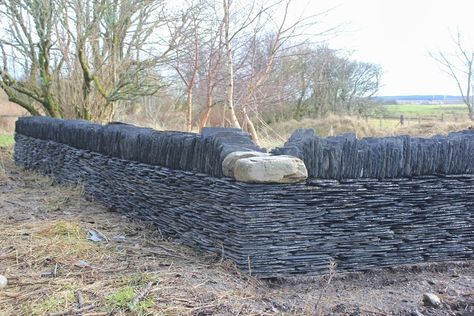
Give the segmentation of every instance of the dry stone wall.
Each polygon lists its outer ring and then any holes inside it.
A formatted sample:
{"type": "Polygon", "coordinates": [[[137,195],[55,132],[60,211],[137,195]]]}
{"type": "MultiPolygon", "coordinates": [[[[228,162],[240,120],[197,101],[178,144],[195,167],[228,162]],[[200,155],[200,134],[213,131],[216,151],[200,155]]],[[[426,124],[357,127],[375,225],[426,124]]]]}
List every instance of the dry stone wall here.
{"type": "MultiPolygon", "coordinates": [[[[358,178],[354,179],[313,179],[297,184],[255,184],[239,182],[227,177],[214,176],[209,172],[183,170],[182,166],[215,166],[204,170],[216,170],[223,156],[218,151],[240,149],[241,142],[228,150],[222,137],[213,132],[205,137],[184,134],[195,139],[206,138],[209,144],[221,143],[212,147],[215,153],[203,153],[191,159],[207,159],[206,163],[200,162],[187,163],[173,168],[136,159],[122,147],[106,143],[106,136],[95,136],[92,131],[101,129],[82,122],[71,122],[75,126],[83,124],[83,128],[90,131],[71,132],[71,139],[58,139],[63,136],[49,130],[59,122],[47,119],[30,118],[20,120],[17,124],[15,159],[19,165],[46,173],[63,183],[82,183],[88,195],[110,207],[131,217],[153,221],[160,230],[189,245],[195,245],[206,251],[215,252],[233,260],[240,269],[262,277],[276,277],[300,274],[312,275],[326,272],[329,261],[334,260],[342,272],[409,263],[474,259],[474,176],[466,174],[448,175],[430,175],[389,179],[358,178]],[[70,144],[74,134],[86,138],[70,144]],[[88,147],[87,138],[98,147],[88,147]]],[[[170,147],[159,147],[152,139],[154,155],[169,156],[170,147]]],[[[235,139],[237,131],[224,131],[229,139],[235,139]]],[[[141,133],[133,131],[135,142],[142,139],[141,133]]],[[[154,160],[151,154],[140,153],[141,157],[154,160]]],[[[59,121],[66,125],[71,123],[59,121]]]]}

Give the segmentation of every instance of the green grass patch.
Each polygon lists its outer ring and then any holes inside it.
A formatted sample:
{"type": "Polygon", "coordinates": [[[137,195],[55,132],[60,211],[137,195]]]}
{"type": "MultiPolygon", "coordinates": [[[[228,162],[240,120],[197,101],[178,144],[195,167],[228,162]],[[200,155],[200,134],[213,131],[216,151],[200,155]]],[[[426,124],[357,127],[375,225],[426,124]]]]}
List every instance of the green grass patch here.
{"type": "Polygon", "coordinates": [[[72,302],[75,298],[73,292],[60,292],[62,293],[57,293],[42,299],[37,306],[31,307],[33,306],[23,306],[22,308],[25,314],[36,315],[43,315],[55,313],[60,311],[66,309],[67,302],[72,302]]]}
{"type": "Polygon", "coordinates": [[[153,298],[148,298],[142,301],[139,301],[137,305],[133,305],[133,301],[136,295],[134,288],[130,286],[126,286],[121,288],[115,292],[107,296],[106,299],[113,312],[122,311],[128,310],[138,315],[146,315],[147,313],[146,311],[154,305],[153,298]]]}
{"type": "Polygon", "coordinates": [[[14,143],[14,139],[13,135],[4,134],[0,134],[0,147],[9,147],[13,145],[14,143]]]}
{"type": "Polygon", "coordinates": [[[132,302],[135,296],[135,292],[133,288],[130,286],[126,286],[111,294],[106,297],[107,301],[110,303],[113,308],[119,309],[128,308],[128,307],[132,302]]]}

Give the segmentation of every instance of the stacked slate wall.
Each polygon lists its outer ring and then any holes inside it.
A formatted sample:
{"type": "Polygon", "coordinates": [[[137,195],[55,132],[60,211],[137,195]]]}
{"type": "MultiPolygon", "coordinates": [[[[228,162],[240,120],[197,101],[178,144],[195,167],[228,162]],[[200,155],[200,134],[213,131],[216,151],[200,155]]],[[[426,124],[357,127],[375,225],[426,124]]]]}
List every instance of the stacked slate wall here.
{"type": "MultiPolygon", "coordinates": [[[[20,165],[49,174],[60,182],[83,184],[87,194],[99,201],[129,216],[153,221],[161,230],[190,245],[221,254],[235,261],[238,267],[261,277],[273,277],[300,274],[317,274],[325,272],[330,260],[335,260],[340,271],[364,270],[370,268],[415,262],[474,259],[474,175],[434,175],[382,180],[364,178],[335,180],[313,179],[301,184],[251,184],[237,182],[230,178],[218,177],[203,173],[169,168],[110,155],[49,139],[59,135],[45,133],[49,130],[45,126],[42,137],[35,137],[23,119],[16,133],[15,160],[20,165]]],[[[201,137],[215,138],[215,134],[201,137]]]]}
{"type": "Polygon", "coordinates": [[[377,138],[369,137],[358,140],[353,132],[333,137],[322,138],[315,135],[312,129],[296,130],[283,147],[274,149],[273,153],[278,155],[287,154],[298,157],[304,161],[310,177],[321,179],[345,179],[368,178],[384,179],[391,178],[400,178],[425,175],[431,175],[474,174],[474,130],[451,133],[445,136],[438,135],[430,138],[403,136],[377,138]]]}
{"type": "Polygon", "coordinates": [[[77,148],[91,151],[118,158],[181,170],[201,172],[216,176],[222,176],[222,160],[232,151],[264,151],[255,145],[248,134],[236,129],[205,129],[202,135],[198,134],[173,131],[158,131],[148,128],[142,128],[122,123],[113,123],[105,125],[96,124],[82,120],[65,120],[43,117],[28,117],[19,119],[16,123],[16,133],[40,139],[53,141],[77,148]]]}

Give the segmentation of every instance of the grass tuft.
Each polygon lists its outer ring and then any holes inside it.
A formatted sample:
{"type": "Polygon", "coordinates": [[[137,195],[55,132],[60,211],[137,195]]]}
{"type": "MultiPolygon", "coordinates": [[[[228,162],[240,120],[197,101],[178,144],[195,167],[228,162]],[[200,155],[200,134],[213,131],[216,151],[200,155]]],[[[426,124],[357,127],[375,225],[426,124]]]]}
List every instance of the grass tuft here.
{"type": "Polygon", "coordinates": [[[14,145],[14,139],[13,135],[9,134],[0,134],[0,148],[8,148],[14,145]]]}
{"type": "Polygon", "coordinates": [[[67,237],[73,239],[78,239],[85,238],[85,233],[79,225],[75,223],[63,220],[58,220],[58,221],[51,223],[47,225],[41,230],[40,229],[39,235],[46,237],[67,237]]]}
{"type": "Polygon", "coordinates": [[[115,292],[107,296],[106,299],[112,312],[127,311],[127,310],[135,313],[139,315],[145,315],[147,310],[153,307],[154,303],[152,298],[150,297],[144,300],[140,301],[136,304],[134,304],[134,300],[137,294],[132,286],[124,286],[115,292]]]}

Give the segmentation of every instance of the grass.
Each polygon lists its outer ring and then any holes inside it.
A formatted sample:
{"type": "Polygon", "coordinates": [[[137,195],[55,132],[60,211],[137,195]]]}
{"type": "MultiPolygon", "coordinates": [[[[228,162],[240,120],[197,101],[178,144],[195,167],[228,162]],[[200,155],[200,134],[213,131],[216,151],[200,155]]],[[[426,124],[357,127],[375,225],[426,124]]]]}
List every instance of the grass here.
{"type": "Polygon", "coordinates": [[[14,143],[14,139],[13,135],[7,134],[0,134],[0,148],[3,147],[9,147],[13,145],[14,143]]]}
{"type": "Polygon", "coordinates": [[[317,135],[324,137],[350,132],[355,133],[359,138],[366,137],[392,136],[401,134],[406,135],[429,137],[438,134],[446,134],[450,132],[465,129],[474,126],[474,122],[468,120],[467,109],[462,105],[388,105],[386,113],[379,117],[369,117],[365,118],[361,117],[345,115],[336,115],[332,114],[322,118],[305,118],[301,120],[290,120],[271,124],[270,127],[259,129],[260,143],[265,148],[270,149],[282,145],[291,135],[295,129],[302,128],[314,129],[317,135]],[[400,124],[399,114],[405,115],[404,125],[400,124]]]}
{"type": "Polygon", "coordinates": [[[387,117],[379,118],[364,118],[353,116],[340,116],[330,115],[325,118],[318,118],[314,119],[306,118],[300,121],[292,120],[272,124],[269,128],[261,129],[259,132],[261,146],[270,149],[282,145],[291,135],[295,129],[302,128],[314,129],[316,134],[322,137],[337,135],[342,133],[351,132],[355,133],[359,138],[404,135],[430,137],[437,134],[446,134],[452,131],[466,129],[474,125],[472,121],[465,119],[455,120],[447,118],[443,121],[433,118],[419,119],[406,117],[404,125],[400,125],[399,119],[387,117]]]}
{"type": "Polygon", "coordinates": [[[386,111],[387,115],[399,116],[403,115],[407,117],[417,117],[426,118],[430,117],[439,118],[443,115],[447,117],[467,117],[468,111],[466,105],[462,104],[435,105],[410,104],[397,104],[393,105],[387,105],[383,107],[386,111]]]}
{"type": "Polygon", "coordinates": [[[131,286],[127,285],[110,294],[105,298],[111,308],[111,312],[115,313],[119,311],[127,311],[133,312],[139,315],[144,315],[154,304],[153,299],[149,297],[146,299],[135,304],[134,305],[134,301],[138,294],[135,289],[131,286]]]}
{"type": "Polygon", "coordinates": [[[273,148],[282,145],[291,135],[295,129],[303,128],[314,129],[317,135],[325,137],[331,135],[336,135],[348,132],[354,132],[359,137],[373,136],[382,134],[368,121],[362,117],[329,115],[329,116],[322,118],[305,118],[301,120],[291,120],[275,123],[270,126],[270,128],[262,129],[258,132],[261,137],[260,144],[266,148],[273,148]]]}
{"type": "Polygon", "coordinates": [[[42,315],[50,313],[54,313],[62,310],[62,307],[68,303],[74,301],[74,294],[70,292],[66,292],[64,293],[54,294],[48,297],[41,302],[31,310],[31,314],[36,315],[42,315]]]}

